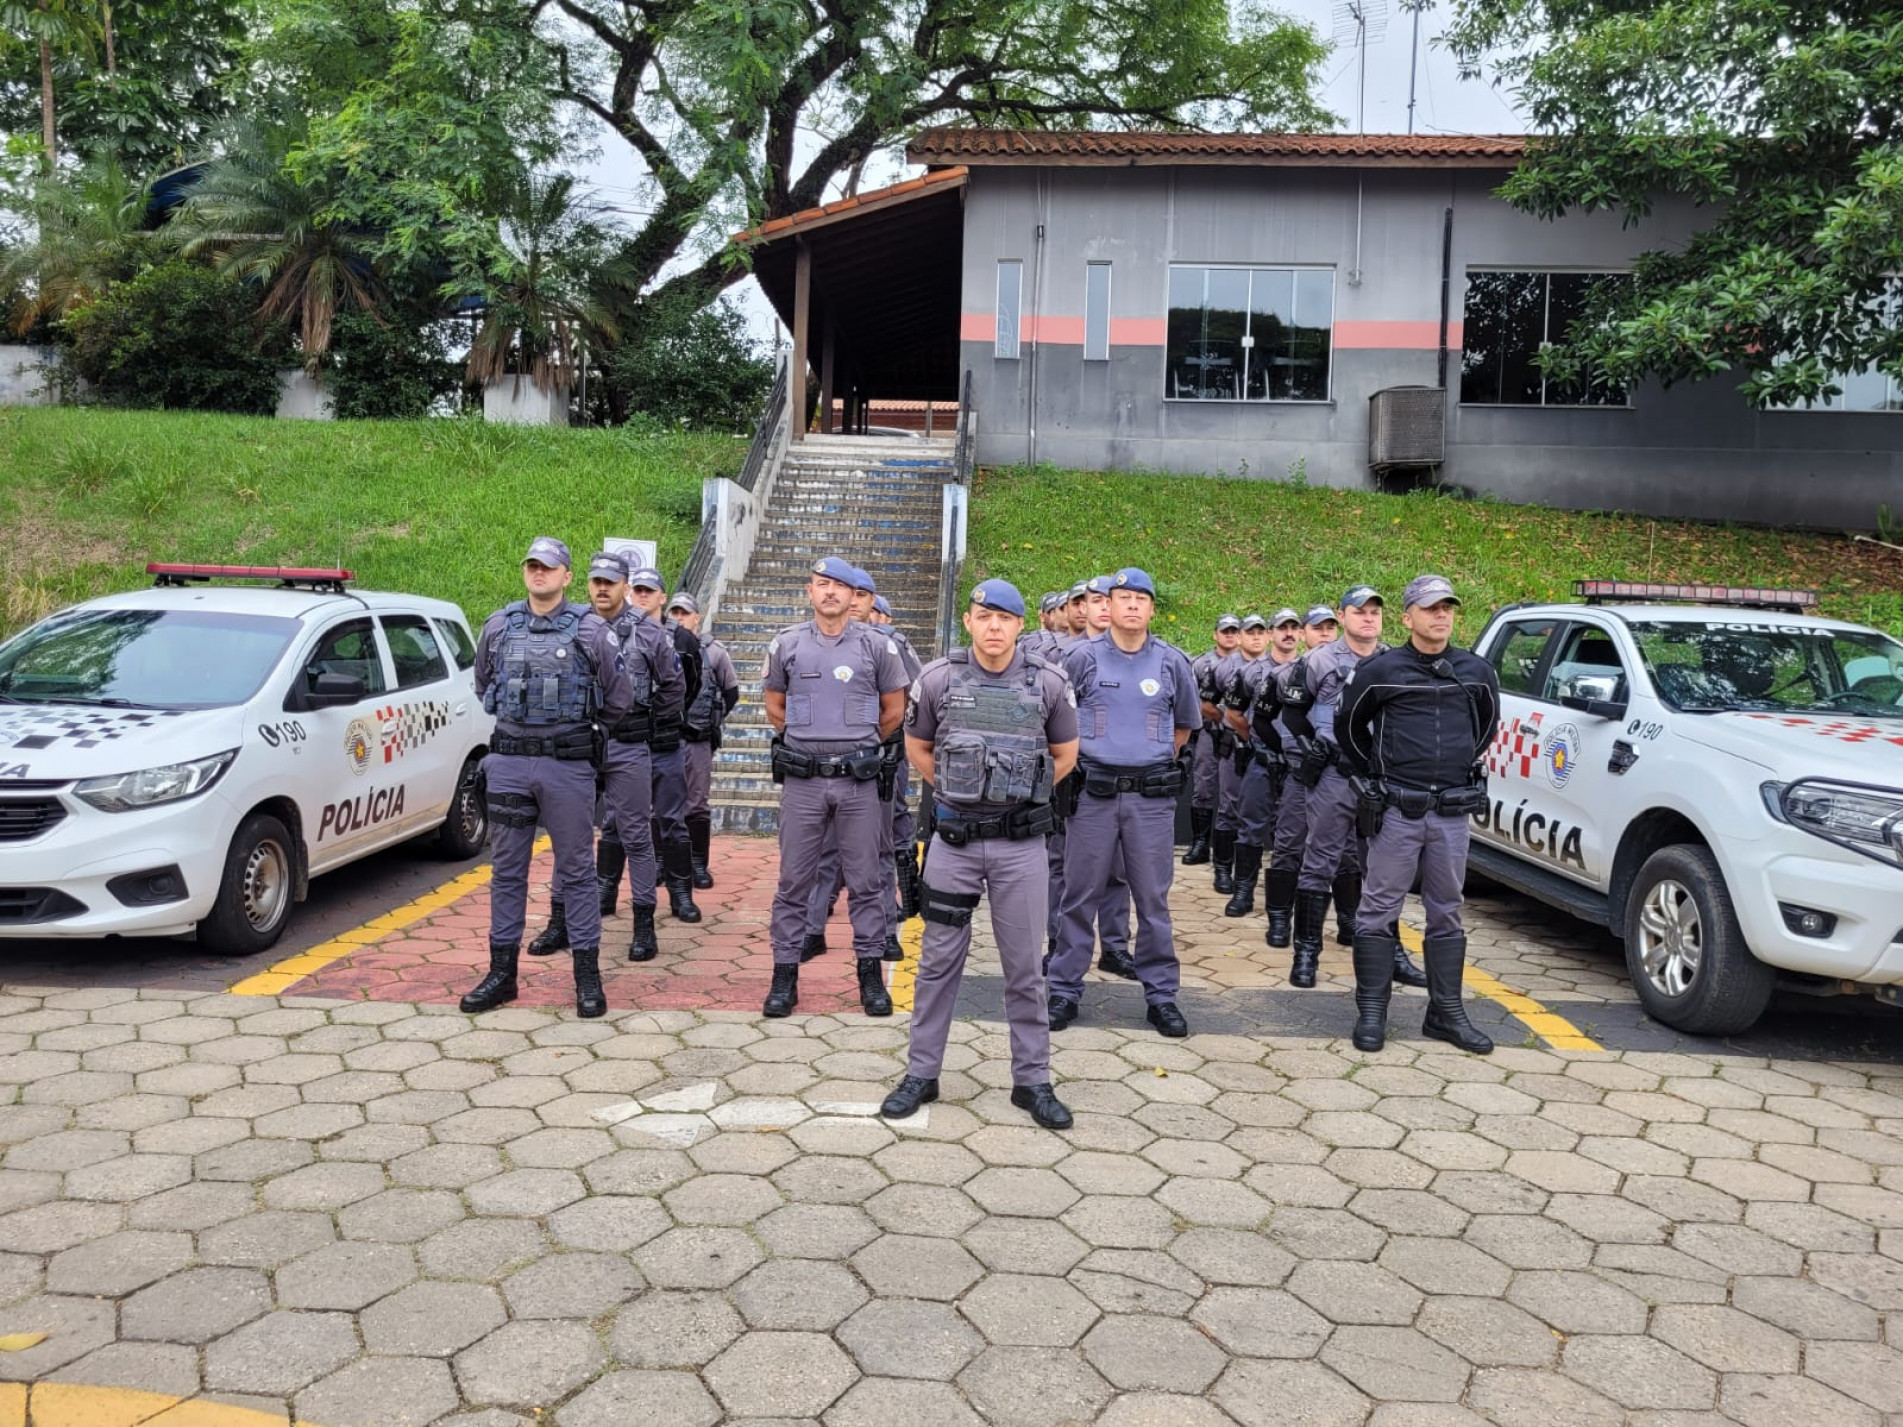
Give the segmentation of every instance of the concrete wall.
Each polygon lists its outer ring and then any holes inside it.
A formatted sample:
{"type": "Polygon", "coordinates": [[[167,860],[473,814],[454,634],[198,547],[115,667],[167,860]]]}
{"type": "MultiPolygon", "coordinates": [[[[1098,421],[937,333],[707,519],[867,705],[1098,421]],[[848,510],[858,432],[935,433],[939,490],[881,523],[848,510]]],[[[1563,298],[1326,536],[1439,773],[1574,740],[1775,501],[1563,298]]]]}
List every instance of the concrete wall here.
{"type": "Polygon", "coordinates": [[[0,406],[33,406],[56,404],[56,395],[50,388],[48,373],[42,369],[51,366],[57,361],[55,348],[0,343],[0,406]]]}
{"type": "Polygon", "coordinates": [[[527,378],[506,377],[485,386],[483,397],[484,420],[507,424],[548,425],[565,426],[569,424],[568,391],[558,386],[546,392],[539,389],[527,378]]]}
{"type": "Polygon", "coordinates": [[[280,419],[334,420],[334,403],[331,394],[312,376],[300,368],[278,372],[280,395],[275,415],[280,419]]]}
{"type": "Polygon", "coordinates": [[[1081,469],[1139,469],[1283,479],[1297,469],[1312,483],[1351,488],[1374,485],[1367,463],[1367,400],[1379,388],[1437,382],[1443,214],[1454,209],[1444,482],[1514,501],[1834,528],[1874,526],[1881,503],[1903,508],[1903,413],[1754,412],[1725,380],[1673,387],[1641,386],[1625,408],[1470,406],[1459,403],[1460,331],[1468,267],[1623,269],[1641,249],[1671,246],[1696,229],[1699,211],[1669,200],[1633,230],[1608,213],[1540,223],[1491,197],[1501,173],[1372,169],[1352,170],[1213,168],[973,168],[966,206],[960,350],[982,415],[979,460],[991,464],[1043,461],[1081,469]],[[1331,398],[1314,403],[1166,400],[1164,348],[1169,264],[1321,265],[1335,272],[1331,398]],[[1003,258],[1025,262],[1021,357],[994,357],[996,265],[1003,258]],[[1086,262],[1112,263],[1110,360],[1082,360],[1086,262]]]}

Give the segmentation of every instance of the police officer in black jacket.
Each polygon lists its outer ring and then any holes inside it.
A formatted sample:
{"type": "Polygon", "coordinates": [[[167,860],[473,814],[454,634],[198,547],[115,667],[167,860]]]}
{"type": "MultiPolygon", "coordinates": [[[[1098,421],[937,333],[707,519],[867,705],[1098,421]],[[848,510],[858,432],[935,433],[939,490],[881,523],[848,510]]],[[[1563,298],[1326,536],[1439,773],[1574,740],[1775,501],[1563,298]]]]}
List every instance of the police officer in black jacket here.
{"type": "Polygon", "coordinates": [[[1365,660],[1346,677],[1337,707],[1335,728],[1357,798],[1358,830],[1370,839],[1353,951],[1357,1013],[1352,1039],[1358,1050],[1375,1051],[1383,1046],[1398,943],[1390,931],[1418,870],[1426,922],[1423,954],[1429,995],[1422,1033],[1478,1055],[1490,1052],[1494,1043],[1469,1022],[1461,1000],[1466,943],[1460,912],[1473,812],[1486,805],[1486,784],[1479,762],[1495,735],[1500,705],[1497,673],[1486,661],[1449,643],[1459,602],[1447,578],[1427,573],[1414,578],[1405,591],[1403,621],[1410,639],[1365,660]]]}

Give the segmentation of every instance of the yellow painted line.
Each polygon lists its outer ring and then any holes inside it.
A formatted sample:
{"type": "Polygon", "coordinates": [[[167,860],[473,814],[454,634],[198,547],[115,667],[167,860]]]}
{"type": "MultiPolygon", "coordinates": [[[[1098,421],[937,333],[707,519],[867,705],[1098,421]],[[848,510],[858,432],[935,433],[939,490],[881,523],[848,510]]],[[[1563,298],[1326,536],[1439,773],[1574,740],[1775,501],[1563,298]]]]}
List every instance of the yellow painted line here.
{"type": "Polygon", "coordinates": [[[901,928],[900,941],[905,953],[904,959],[895,965],[890,978],[889,991],[895,1010],[912,1011],[914,1003],[914,989],[922,943],[923,920],[916,917],[906,921],[901,928]]]}
{"type": "MultiPolygon", "coordinates": [[[[1533,998],[1513,989],[1495,977],[1469,963],[1464,970],[1464,984],[1476,994],[1497,1003],[1551,1047],[1563,1050],[1602,1051],[1606,1048],[1586,1035],[1570,1022],[1533,998]]],[[[1400,938],[1406,947],[1418,956],[1422,951],[1422,933],[1404,922],[1399,928],[1400,938]]]]}
{"type": "Polygon", "coordinates": [[[282,1414],[200,1399],[185,1400],[168,1394],[125,1388],[42,1382],[31,1385],[0,1383],[0,1427],[25,1427],[30,1410],[32,1427],[285,1427],[287,1418],[282,1414]]]}
{"type": "MultiPolygon", "coordinates": [[[[377,943],[390,934],[427,919],[493,880],[493,864],[482,864],[463,873],[418,898],[281,961],[231,986],[230,994],[254,996],[278,996],[298,982],[336,962],[377,943]]],[[[549,849],[550,840],[545,834],[533,844],[532,857],[549,849]]],[[[6,1427],[4,1416],[0,1418],[0,1427],[6,1427]]]]}

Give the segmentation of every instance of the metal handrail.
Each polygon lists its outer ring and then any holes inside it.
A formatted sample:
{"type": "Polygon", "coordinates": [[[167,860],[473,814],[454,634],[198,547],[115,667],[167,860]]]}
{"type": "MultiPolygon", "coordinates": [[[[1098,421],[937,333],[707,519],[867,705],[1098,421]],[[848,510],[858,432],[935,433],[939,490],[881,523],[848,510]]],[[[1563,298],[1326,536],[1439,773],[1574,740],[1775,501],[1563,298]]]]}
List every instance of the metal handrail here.
{"type": "Polygon", "coordinates": [[[704,607],[710,594],[718,566],[716,516],[710,515],[704,522],[683,567],[678,588],[693,594],[696,600],[704,607]]]}
{"type": "MultiPolygon", "coordinates": [[[[937,655],[942,657],[957,645],[959,629],[958,618],[958,588],[963,562],[958,556],[955,542],[946,542],[941,567],[941,594],[938,624],[937,655]]],[[[975,450],[975,410],[972,373],[968,370],[964,376],[958,413],[952,465],[952,482],[969,489],[973,474],[975,450]]],[[[968,496],[964,507],[968,520],[969,502],[968,496]]]]}
{"type": "Polygon", "coordinates": [[[754,491],[772,448],[776,430],[787,405],[788,370],[786,361],[781,360],[740,474],[735,478],[736,484],[750,493],[754,491]]]}
{"type": "MultiPolygon", "coordinates": [[[[781,358],[741,470],[734,482],[750,493],[754,491],[774,446],[776,433],[787,404],[787,363],[781,358]]],[[[705,609],[719,576],[721,561],[718,552],[717,510],[707,510],[700,531],[683,567],[678,588],[692,593],[705,609]]]]}

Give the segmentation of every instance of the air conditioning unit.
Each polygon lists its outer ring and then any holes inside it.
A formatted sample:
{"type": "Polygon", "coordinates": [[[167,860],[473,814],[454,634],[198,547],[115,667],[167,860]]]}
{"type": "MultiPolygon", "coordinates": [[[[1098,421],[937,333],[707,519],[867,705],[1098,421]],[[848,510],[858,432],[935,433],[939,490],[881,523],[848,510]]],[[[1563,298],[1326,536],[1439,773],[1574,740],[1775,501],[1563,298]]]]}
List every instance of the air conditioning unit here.
{"type": "Polygon", "coordinates": [[[1370,398],[1369,429],[1369,466],[1375,470],[1438,465],[1444,460],[1444,431],[1447,391],[1437,386],[1404,386],[1378,390],[1370,398]]]}

